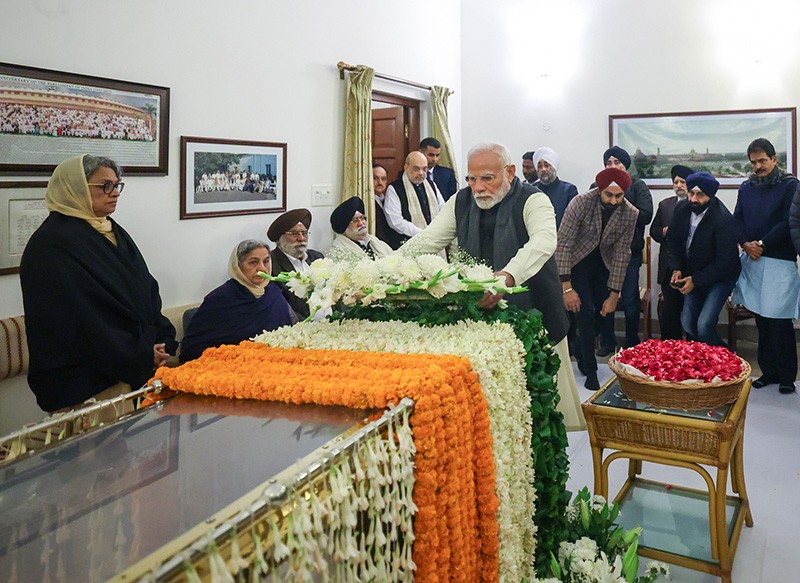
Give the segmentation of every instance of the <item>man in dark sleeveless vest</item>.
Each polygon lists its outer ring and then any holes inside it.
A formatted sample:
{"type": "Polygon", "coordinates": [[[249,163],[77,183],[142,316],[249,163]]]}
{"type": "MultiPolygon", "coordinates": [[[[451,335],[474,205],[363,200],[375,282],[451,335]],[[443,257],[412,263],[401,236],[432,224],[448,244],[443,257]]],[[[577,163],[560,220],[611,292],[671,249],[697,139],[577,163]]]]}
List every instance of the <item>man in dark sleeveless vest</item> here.
{"type": "Polygon", "coordinates": [[[442,196],[434,182],[427,178],[428,163],[425,155],[418,151],[410,152],[405,160],[404,171],[398,179],[391,183],[387,189],[383,208],[386,219],[391,229],[395,231],[403,242],[419,233],[428,226],[444,204],[442,196]]]}
{"type": "MultiPolygon", "coordinates": [[[[557,409],[564,414],[566,427],[570,430],[585,428],[566,341],[568,326],[554,254],[556,247],[555,213],[548,197],[531,185],[523,184],[516,176],[510,152],[501,144],[487,143],[474,146],[468,155],[468,186],[451,197],[429,226],[409,243],[409,253],[439,252],[457,236],[459,246],[494,269],[496,276],[505,278],[506,286],[525,285],[530,291],[506,296],[507,300],[525,310],[535,309],[540,310],[548,338],[552,341],[561,360],[557,381],[561,400],[557,409]]],[[[478,305],[485,308],[494,307],[503,295],[487,293],[478,305]]]]}

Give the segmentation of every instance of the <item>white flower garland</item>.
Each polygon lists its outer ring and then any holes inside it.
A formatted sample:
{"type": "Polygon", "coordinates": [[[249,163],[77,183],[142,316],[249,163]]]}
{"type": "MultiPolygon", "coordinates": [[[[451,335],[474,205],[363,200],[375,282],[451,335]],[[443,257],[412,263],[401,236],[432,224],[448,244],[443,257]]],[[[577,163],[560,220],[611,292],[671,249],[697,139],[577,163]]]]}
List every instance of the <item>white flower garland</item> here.
{"type": "Polygon", "coordinates": [[[424,327],[411,323],[348,320],[341,322],[303,323],[262,334],[253,340],[282,348],[331,349],[378,352],[452,354],[468,358],[480,381],[488,406],[493,439],[498,507],[500,580],[515,581],[533,578],[533,564],[537,526],[533,522],[535,507],[534,473],[531,449],[532,422],[530,412],[530,396],[526,388],[524,369],[524,348],[508,324],[467,321],[445,326],[424,327]]]}
{"type": "MultiPolygon", "coordinates": [[[[354,450],[329,467],[322,476],[294,489],[287,502],[250,527],[253,550],[245,559],[240,551],[236,526],[232,527],[230,557],[227,563],[210,531],[202,547],[209,562],[210,583],[230,583],[243,580],[243,568],[250,566],[250,583],[265,580],[289,580],[298,582],[329,581],[413,581],[415,567],[412,558],[414,536],[412,520],[417,509],[412,499],[415,476],[413,460],[416,451],[409,421],[409,409],[404,409],[399,416],[386,423],[386,436],[379,433],[368,435],[356,444],[354,450]]],[[[186,550],[183,563],[184,575],[190,583],[201,583],[196,568],[186,550]]],[[[154,580],[145,576],[144,581],[154,580]]]]}
{"type": "Polygon", "coordinates": [[[507,288],[501,279],[495,277],[491,269],[484,264],[448,264],[440,255],[421,255],[413,259],[396,253],[376,260],[365,258],[358,261],[338,261],[334,258],[328,257],[315,261],[303,272],[288,272],[273,276],[259,272],[264,278],[285,283],[289,290],[299,297],[307,299],[312,317],[317,311],[329,309],[340,301],[346,305],[367,305],[393,295],[416,291],[429,298],[441,298],[447,294],[469,291],[486,291],[512,293],[523,288],[507,288]]]}

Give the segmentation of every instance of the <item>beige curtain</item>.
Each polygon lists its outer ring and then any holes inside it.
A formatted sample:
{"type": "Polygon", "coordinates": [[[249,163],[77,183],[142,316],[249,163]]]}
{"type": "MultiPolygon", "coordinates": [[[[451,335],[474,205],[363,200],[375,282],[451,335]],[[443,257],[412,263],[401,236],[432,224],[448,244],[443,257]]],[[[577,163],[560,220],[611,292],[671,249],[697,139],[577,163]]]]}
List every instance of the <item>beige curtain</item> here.
{"type": "Polygon", "coordinates": [[[357,195],[364,200],[370,233],[374,233],[375,227],[373,182],[372,184],[371,105],[372,83],[375,70],[359,64],[356,69],[348,74],[346,84],[346,108],[344,152],[343,182],[341,192],[341,202],[357,195]]]}
{"type": "Polygon", "coordinates": [[[448,125],[447,103],[450,93],[449,88],[438,86],[431,87],[431,102],[433,111],[432,122],[432,136],[442,143],[442,148],[441,155],[438,164],[450,168],[454,171],[459,188],[461,187],[461,177],[458,172],[455,161],[455,154],[448,125]]]}

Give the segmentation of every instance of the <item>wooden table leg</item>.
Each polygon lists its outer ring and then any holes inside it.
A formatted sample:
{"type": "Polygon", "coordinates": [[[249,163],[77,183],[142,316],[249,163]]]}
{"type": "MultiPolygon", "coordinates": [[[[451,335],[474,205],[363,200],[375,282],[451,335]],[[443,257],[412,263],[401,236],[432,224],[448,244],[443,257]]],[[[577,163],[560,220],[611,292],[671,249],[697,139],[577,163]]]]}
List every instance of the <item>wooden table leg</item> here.
{"type": "Polygon", "coordinates": [[[738,494],[742,502],[741,503],[745,510],[745,524],[749,527],[753,527],[753,519],[748,496],[746,489],[743,465],[743,440],[744,436],[743,433],[734,449],[734,454],[731,461],[731,478],[733,490],[738,494]]]}
{"type": "Polygon", "coordinates": [[[603,495],[607,500],[608,479],[603,469],[602,459],[603,457],[603,448],[601,447],[592,445],[591,447],[593,464],[594,484],[594,494],[603,495]]]}
{"type": "Polygon", "coordinates": [[[718,553],[717,557],[722,574],[721,576],[723,581],[731,582],[732,563],[732,559],[730,555],[730,547],[728,539],[726,512],[726,501],[728,472],[727,468],[718,468],[717,474],[715,498],[716,506],[716,541],[712,540],[712,549],[716,548],[718,553]]]}

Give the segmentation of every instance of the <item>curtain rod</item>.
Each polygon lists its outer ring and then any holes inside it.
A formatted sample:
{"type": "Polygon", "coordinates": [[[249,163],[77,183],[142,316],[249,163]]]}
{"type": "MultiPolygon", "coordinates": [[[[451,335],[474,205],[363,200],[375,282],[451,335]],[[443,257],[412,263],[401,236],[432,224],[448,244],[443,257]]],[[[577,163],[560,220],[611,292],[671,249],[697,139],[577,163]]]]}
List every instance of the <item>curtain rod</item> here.
{"type": "MultiPolygon", "coordinates": [[[[381,79],[409,86],[426,90],[431,90],[432,86],[427,85],[413,81],[376,72],[375,72],[374,76],[381,79]]],[[[348,64],[341,60],[337,65],[340,75],[341,80],[345,80],[345,71],[353,71],[358,70],[356,66],[348,64]]],[[[452,95],[455,91],[449,90],[449,94],[452,95]]]]}

